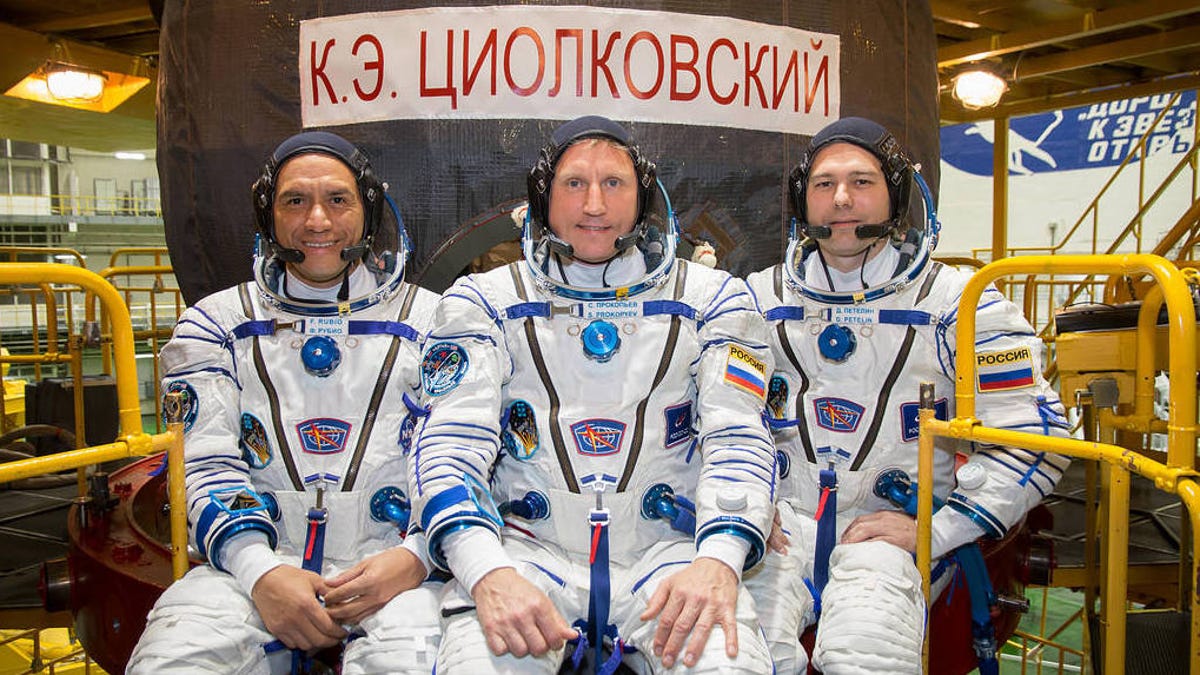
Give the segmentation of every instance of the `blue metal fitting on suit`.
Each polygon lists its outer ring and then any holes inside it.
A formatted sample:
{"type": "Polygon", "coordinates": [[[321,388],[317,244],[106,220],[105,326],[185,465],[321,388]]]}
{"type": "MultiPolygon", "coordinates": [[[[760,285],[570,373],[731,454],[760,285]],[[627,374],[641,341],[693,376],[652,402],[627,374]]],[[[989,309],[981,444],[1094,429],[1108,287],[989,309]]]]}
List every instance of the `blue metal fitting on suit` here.
{"type": "Polygon", "coordinates": [[[608,321],[600,320],[594,320],[583,330],[581,335],[585,354],[590,358],[602,363],[610,360],[619,348],[621,341],[617,327],[608,321]]]}
{"type": "Polygon", "coordinates": [[[853,332],[849,327],[836,324],[830,324],[818,335],[818,345],[820,354],[826,359],[836,363],[844,362],[855,352],[857,340],[853,332]]]}
{"type": "Polygon", "coordinates": [[[301,359],[306,372],[317,377],[325,377],[333,373],[341,362],[341,354],[336,342],[328,336],[319,335],[308,338],[301,347],[301,359]]]}

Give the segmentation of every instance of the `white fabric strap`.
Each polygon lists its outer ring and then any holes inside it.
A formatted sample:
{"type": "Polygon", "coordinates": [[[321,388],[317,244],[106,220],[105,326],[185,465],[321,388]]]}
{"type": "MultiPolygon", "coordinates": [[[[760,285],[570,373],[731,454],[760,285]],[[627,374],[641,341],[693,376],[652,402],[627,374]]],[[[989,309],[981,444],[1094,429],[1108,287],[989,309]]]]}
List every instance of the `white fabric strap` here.
{"type": "Polygon", "coordinates": [[[227,541],[218,554],[221,567],[229,572],[237,581],[247,595],[251,595],[255,585],[262,576],[276,567],[284,563],[269,545],[267,535],[260,531],[251,530],[232,537],[227,541]]]}
{"type": "Polygon", "coordinates": [[[703,557],[716,559],[732,569],[737,577],[741,580],[743,564],[749,554],[750,543],[739,537],[730,535],[715,534],[704,539],[697,552],[697,558],[703,557]]]}
{"type": "Polygon", "coordinates": [[[496,569],[516,566],[502,547],[498,538],[491,532],[479,527],[470,527],[449,534],[441,542],[448,566],[463,587],[471,590],[487,574],[496,569]]]}

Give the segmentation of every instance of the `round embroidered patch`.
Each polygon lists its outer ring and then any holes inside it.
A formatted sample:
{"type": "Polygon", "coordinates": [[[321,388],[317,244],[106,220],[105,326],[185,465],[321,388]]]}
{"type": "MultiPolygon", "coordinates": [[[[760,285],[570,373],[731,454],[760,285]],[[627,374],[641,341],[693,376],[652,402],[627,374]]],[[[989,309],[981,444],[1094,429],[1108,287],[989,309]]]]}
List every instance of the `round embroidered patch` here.
{"type": "Polygon", "coordinates": [[[452,390],[460,383],[467,373],[469,362],[466,350],[458,344],[450,342],[440,342],[427,349],[421,364],[422,385],[426,393],[431,396],[439,396],[452,390]]]}
{"type": "Polygon", "coordinates": [[[411,444],[416,425],[416,416],[408,413],[403,420],[399,430],[398,444],[402,451],[402,455],[407,456],[411,451],[411,444]]]}
{"type": "Polygon", "coordinates": [[[262,469],[269,465],[272,459],[271,448],[265,428],[261,421],[251,413],[243,413],[241,417],[241,435],[239,444],[241,448],[243,459],[251,469],[262,469]]]}
{"type": "Polygon", "coordinates": [[[182,403],[181,418],[183,422],[185,432],[189,431],[194,424],[198,413],[198,398],[194,388],[185,380],[175,380],[170,382],[164,391],[163,420],[164,426],[167,422],[167,415],[166,394],[181,393],[182,403]]]}
{"type": "Polygon", "coordinates": [[[777,460],[777,465],[778,477],[781,479],[786,478],[790,473],[790,465],[791,461],[789,455],[785,452],[781,450],[777,450],[776,454],[777,460]]]}

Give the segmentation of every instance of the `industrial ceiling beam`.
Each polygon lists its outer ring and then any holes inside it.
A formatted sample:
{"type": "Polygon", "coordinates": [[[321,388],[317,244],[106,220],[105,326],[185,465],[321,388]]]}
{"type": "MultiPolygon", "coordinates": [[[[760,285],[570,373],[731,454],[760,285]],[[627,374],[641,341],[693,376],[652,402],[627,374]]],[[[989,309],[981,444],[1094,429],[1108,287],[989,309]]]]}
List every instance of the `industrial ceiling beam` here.
{"type": "Polygon", "coordinates": [[[1089,11],[1075,18],[1049,22],[1039,27],[1009,32],[985,38],[938,48],[938,68],[945,68],[964,63],[1047,45],[1083,38],[1156,21],[1162,21],[1200,11],[1200,4],[1192,0],[1153,0],[1103,11],[1089,11]]]}
{"type": "Polygon", "coordinates": [[[1033,78],[1114,62],[1127,61],[1136,58],[1200,46],[1200,25],[1173,31],[1075,49],[1052,55],[1023,59],[1014,71],[1013,77],[1018,80],[1033,78]]]}
{"type": "Polygon", "coordinates": [[[144,21],[154,21],[154,17],[150,10],[148,4],[140,7],[135,7],[59,18],[26,25],[26,29],[44,33],[58,33],[76,31],[144,21]]]}

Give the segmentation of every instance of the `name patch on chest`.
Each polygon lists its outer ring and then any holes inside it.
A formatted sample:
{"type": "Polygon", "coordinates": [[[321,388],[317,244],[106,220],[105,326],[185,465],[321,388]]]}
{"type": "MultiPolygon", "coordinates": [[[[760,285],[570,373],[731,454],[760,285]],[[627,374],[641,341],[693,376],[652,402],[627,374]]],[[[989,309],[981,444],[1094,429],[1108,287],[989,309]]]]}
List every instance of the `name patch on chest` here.
{"type": "Polygon", "coordinates": [[[614,319],[633,318],[641,316],[641,303],[637,301],[623,300],[613,300],[609,301],[598,301],[582,303],[578,310],[579,314],[582,318],[591,320],[598,319],[614,319]]]}
{"type": "Polygon", "coordinates": [[[333,454],[342,452],[345,448],[351,427],[351,423],[332,418],[315,418],[298,423],[296,427],[303,452],[313,454],[333,454]]]}
{"type": "Polygon", "coordinates": [[[334,336],[344,336],[348,334],[348,318],[341,316],[330,316],[326,317],[309,317],[304,320],[304,333],[311,336],[315,335],[334,336]]]}
{"type": "Polygon", "coordinates": [[[813,405],[818,426],[831,431],[843,433],[851,433],[857,430],[865,409],[862,405],[846,399],[831,397],[824,397],[813,400],[813,405]]]}
{"type": "Polygon", "coordinates": [[[753,394],[760,399],[765,400],[766,386],[766,370],[765,363],[743,348],[735,345],[729,345],[726,368],[724,378],[725,382],[753,394]]]}
{"type": "Polygon", "coordinates": [[[588,419],[574,423],[570,427],[579,453],[588,456],[603,456],[615,454],[620,451],[626,424],[615,420],[607,419],[588,419]]]}
{"type": "Polygon", "coordinates": [[[1033,350],[1027,346],[1002,351],[986,352],[976,354],[976,373],[978,392],[1002,391],[1029,387],[1034,385],[1033,350]]]}

